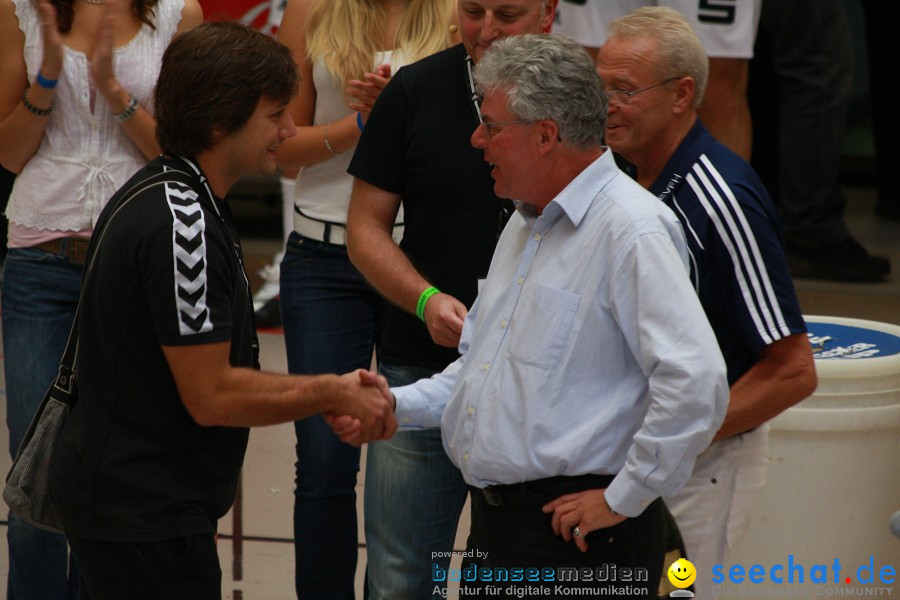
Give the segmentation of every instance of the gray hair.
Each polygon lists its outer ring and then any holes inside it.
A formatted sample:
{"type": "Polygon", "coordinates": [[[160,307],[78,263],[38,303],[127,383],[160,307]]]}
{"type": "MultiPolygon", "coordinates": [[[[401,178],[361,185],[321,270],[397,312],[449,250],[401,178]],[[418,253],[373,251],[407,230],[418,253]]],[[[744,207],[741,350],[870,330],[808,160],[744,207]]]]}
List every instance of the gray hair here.
{"type": "Polygon", "coordinates": [[[564,36],[527,34],[510,37],[494,42],[475,68],[476,90],[482,97],[497,89],[507,92],[507,108],[520,119],[537,121],[547,119],[556,122],[562,143],[580,150],[598,148],[601,144],[606,123],[608,100],[603,84],[590,57],[579,44],[564,36]]]}
{"type": "Polygon", "coordinates": [[[664,77],[676,77],[691,76],[695,82],[695,92],[693,103],[695,110],[702,102],[707,85],[709,73],[709,61],[699,38],[682,15],[673,9],[666,7],[647,6],[640,8],[625,16],[611,22],[609,28],[609,37],[643,37],[656,40],[657,53],[664,77]]]}

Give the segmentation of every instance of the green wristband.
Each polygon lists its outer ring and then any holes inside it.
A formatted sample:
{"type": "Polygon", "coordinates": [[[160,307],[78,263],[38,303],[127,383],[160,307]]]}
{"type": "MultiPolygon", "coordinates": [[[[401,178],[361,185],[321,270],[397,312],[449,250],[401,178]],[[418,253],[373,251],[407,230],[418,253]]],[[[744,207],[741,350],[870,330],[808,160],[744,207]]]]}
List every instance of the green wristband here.
{"type": "Polygon", "coordinates": [[[424,322],[425,321],[424,312],[427,301],[434,295],[440,293],[438,289],[432,286],[425,289],[421,294],[417,302],[416,313],[417,317],[424,322]]]}

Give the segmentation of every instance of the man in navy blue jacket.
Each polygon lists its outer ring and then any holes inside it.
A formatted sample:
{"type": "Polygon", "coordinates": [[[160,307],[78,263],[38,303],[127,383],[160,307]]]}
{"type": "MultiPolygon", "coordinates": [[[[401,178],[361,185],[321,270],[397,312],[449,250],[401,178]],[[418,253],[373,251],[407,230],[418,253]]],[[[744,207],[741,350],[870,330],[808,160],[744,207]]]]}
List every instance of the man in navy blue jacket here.
{"type": "Polygon", "coordinates": [[[785,257],[780,224],[774,203],[750,166],[709,134],[697,116],[708,76],[708,61],[701,43],[686,21],[672,9],[647,7],[611,23],[610,36],[598,54],[597,64],[611,96],[605,142],[630,164],[626,170],[675,212],[685,230],[690,254],[692,280],[715,333],[726,364],[731,395],[726,418],[709,449],[698,458],[693,477],[679,495],[665,499],[684,537],[689,559],[697,566],[697,597],[711,597],[709,577],[712,565],[724,563],[725,554],[747,527],[750,500],[764,483],[769,419],[811,394],[817,381],[805,327],[785,257]]]}

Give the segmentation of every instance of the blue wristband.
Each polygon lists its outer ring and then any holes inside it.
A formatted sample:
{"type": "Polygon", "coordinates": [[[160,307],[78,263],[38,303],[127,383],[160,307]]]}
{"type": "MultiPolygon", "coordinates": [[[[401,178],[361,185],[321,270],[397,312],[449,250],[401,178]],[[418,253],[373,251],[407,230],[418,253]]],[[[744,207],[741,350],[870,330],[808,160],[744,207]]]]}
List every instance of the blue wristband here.
{"type": "Polygon", "coordinates": [[[46,79],[39,70],[36,77],[36,81],[40,87],[47,89],[53,89],[56,87],[58,80],[56,79],[46,79]]]}
{"type": "Polygon", "coordinates": [[[364,128],[364,125],[361,114],[359,111],[357,114],[357,123],[358,129],[362,132],[364,128]]]}

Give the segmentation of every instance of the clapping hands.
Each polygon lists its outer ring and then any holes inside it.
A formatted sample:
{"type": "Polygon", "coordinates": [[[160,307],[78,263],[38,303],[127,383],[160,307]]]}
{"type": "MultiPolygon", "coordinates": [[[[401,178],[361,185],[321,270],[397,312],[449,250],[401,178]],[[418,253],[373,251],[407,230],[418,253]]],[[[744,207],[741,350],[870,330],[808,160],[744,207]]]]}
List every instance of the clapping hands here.
{"type": "Polygon", "coordinates": [[[378,66],[374,73],[366,73],[362,80],[350,80],[346,91],[351,100],[348,105],[351,110],[359,112],[364,124],[368,119],[369,113],[376,100],[391,77],[391,67],[387,64],[378,66]]]}

